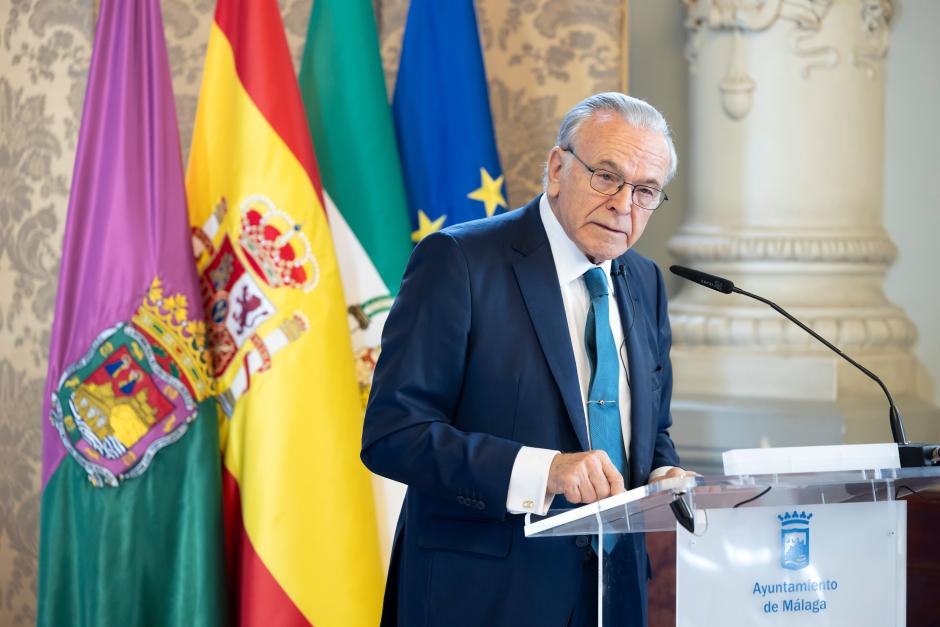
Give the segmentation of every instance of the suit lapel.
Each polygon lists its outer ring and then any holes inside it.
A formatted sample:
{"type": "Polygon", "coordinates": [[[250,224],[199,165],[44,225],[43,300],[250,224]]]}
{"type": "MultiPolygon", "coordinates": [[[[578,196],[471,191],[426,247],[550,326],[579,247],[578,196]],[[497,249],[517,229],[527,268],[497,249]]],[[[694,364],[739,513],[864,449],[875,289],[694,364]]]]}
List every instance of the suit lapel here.
{"type": "Polygon", "coordinates": [[[544,355],[560,392],[571,423],[583,450],[588,450],[588,437],[574,357],[557,274],[549,243],[540,219],[538,198],[521,210],[527,212],[522,224],[522,233],[513,248],[522,255],[514,262],[513,269],[526,306],[544,355]]]}
{"type": "Polygon", "coordinates": [[[632,487],[645,484],[645,477],[640,476],[642,468],[648,468],[651,460],[652,451],[650,447],[652,440],[652,402],[651,357],[647,332],[648,323],[636,298],[639,287],[639,280],[631,264],[623,256],[614,261],[613,272],[618,265],[624,267],[626,276],[622,274],[615,276],[615,295],[621,316],[628,354],[631,407],[630,413],[631,437],[629,456],[632,487]],[[633,289],[627,287],[628,281],[633,289]]]}

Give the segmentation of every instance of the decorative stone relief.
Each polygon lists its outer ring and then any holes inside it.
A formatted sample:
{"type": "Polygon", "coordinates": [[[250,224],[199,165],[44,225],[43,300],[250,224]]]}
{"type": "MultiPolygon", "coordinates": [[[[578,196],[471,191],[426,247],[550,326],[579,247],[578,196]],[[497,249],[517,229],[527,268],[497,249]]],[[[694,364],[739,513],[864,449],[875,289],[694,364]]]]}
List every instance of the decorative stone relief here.
{"type": "Polygon", "coordinates": [[[697,234],[686,230],[672,239],[669,244],[670,251],[679,258],[701,261],[789,261],[870,264],[886,267],[896,259],[897,249],[884,232],[866,236],[814,237],[780,234],[761,236],[741,234],[697,234]]]}
{"type": "MultiPolygon", "coordinates": [[[[748,309],[732,313],[708,312],[696,313],[689,307],[672,307],[670,311],[670,320],[675,344],[684,348],[706,346],[739,347],[753,349],[801,349],[826,351],[816,340],[785,318],[761,311],[761,315],[749,315],[748,309]]],[[[911,348],[917,337],[916,327],[900,309],[888,308],[802,318],[803,322],[834,344],[846,350],[911,348]]]]}
{"type": "MultiPolygon", "coordinates": [[[[727,71],[718,84],[723,111],[733,120],[744,119],[751,109],[756,83],[747,71],[747,58],[741,32],[755,33],[767,30],[783,19],[794,24],[789,36],[790,49],[793,54],[806,60],[801,74],[808,79],[815,70],[832,69],[839,65],[843,55],[833,42],[819,42],[818,38],[825,19],[835,0],[683,0],[687,10],[686,28],[690,32],[685,54],[694,73],[706,30],[731,32],[732,39],[727,71]]],[[[872,78],[887,50],[888,34],[887,27],[893,11],[891,0],[857,0],[860,4],[860,38],[863,42],[856,46],[851,56],[854,64],[872,78]]]]}
{"type": "Polygon", "coordinates": [[[874,77],[879,64],[887,54],[889,32],[888,28],[889,22],[893,14],[893,7],[890,0],[862,0],[861,12],[863,35],[863,42],[856,47],[852,57],[854,65],[862,69],[870,78],[874,77]]]}

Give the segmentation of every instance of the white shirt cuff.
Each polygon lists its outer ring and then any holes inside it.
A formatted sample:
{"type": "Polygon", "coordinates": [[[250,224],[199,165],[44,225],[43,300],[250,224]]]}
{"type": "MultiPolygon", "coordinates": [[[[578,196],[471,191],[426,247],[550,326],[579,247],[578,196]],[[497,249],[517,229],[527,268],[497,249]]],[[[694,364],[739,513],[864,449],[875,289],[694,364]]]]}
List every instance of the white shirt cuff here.
{"type": "Polygon", "coordinates": [[[648,483],[664,476],[671,470],[677,467],[671,466],[662,466],[653,470],[650,474],[648,478],[647,483],[648,483]]]}
{"type": "Polygon", "coordinates": [[[518,453],[512,469],[507,497],[506,507],[509,512],[515,514],[523,514],[530,513],[538,515],[546,515],[555,496],[547,493],[547,483],[552,461],[559,451],[523,446],[518,453]]]}

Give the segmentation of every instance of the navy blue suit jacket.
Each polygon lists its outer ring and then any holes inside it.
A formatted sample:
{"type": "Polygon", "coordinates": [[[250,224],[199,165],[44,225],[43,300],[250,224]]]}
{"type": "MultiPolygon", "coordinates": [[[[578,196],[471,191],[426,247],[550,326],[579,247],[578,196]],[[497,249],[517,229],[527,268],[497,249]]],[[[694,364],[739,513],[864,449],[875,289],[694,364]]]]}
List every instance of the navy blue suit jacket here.
{"type": "MultiPolygon", "coordinates": [[[[507,491],[515,457],[522,445],[572,452],[588,449],[584,411],[573,353],[551,249],[540,218],[537,198],[524,208],[499,216],[455,226],[426,237],[415,249],[386,324],[364,425],[362,459],[372,471],[409,485],[394,544],[382,625],[420,626],[566,626],[575,606],[590,548],[570,537],[526,539],[523,534],[524,517],[506,512],[507,491]]],[[[669,435],[672,376],[669,355],[671,340],[662,275],[653,262],[630,250],[612,263],[613,274],[622,264],[624,276],[614,276],[615,294],[624,327],[630,371],[631,408],[630,473],[632,488],[642,484],[654,467],[679,464],[669,435]]],[[[615,593],[623,607],[624,625],[645,625],[647,560],[643,537],[623,537],[611,554],[620,574],[615,593]]],[[[558,495],[552,507],[567,506],[558,495]]]]}

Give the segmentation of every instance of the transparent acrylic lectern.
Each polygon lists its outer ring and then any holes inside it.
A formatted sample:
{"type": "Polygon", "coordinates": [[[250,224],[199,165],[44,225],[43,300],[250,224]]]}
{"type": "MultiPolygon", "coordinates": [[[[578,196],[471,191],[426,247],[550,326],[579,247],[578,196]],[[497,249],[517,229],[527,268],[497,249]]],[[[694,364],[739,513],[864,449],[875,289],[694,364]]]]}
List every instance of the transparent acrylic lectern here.
{"type": "MultiPolygon", "coordinates": [[[[575,509],[553,510],[545,517],[529,516],[524,533],[533,542],[545,537],[592,535],[601,543],[605,535],[665,531],[677,532],[677,626],[706,627],[713,625],[843,625],[881,627],[901,627],[905,624],[906,556],[906,504],[898,498],[927,489],[940,487],[940,467],[782,474],[671,478],[575,509]]],[[[598,550],[598,626],[629,625],[612,609],[610,581],[616,578],[603,550],[598,550]]]]}

